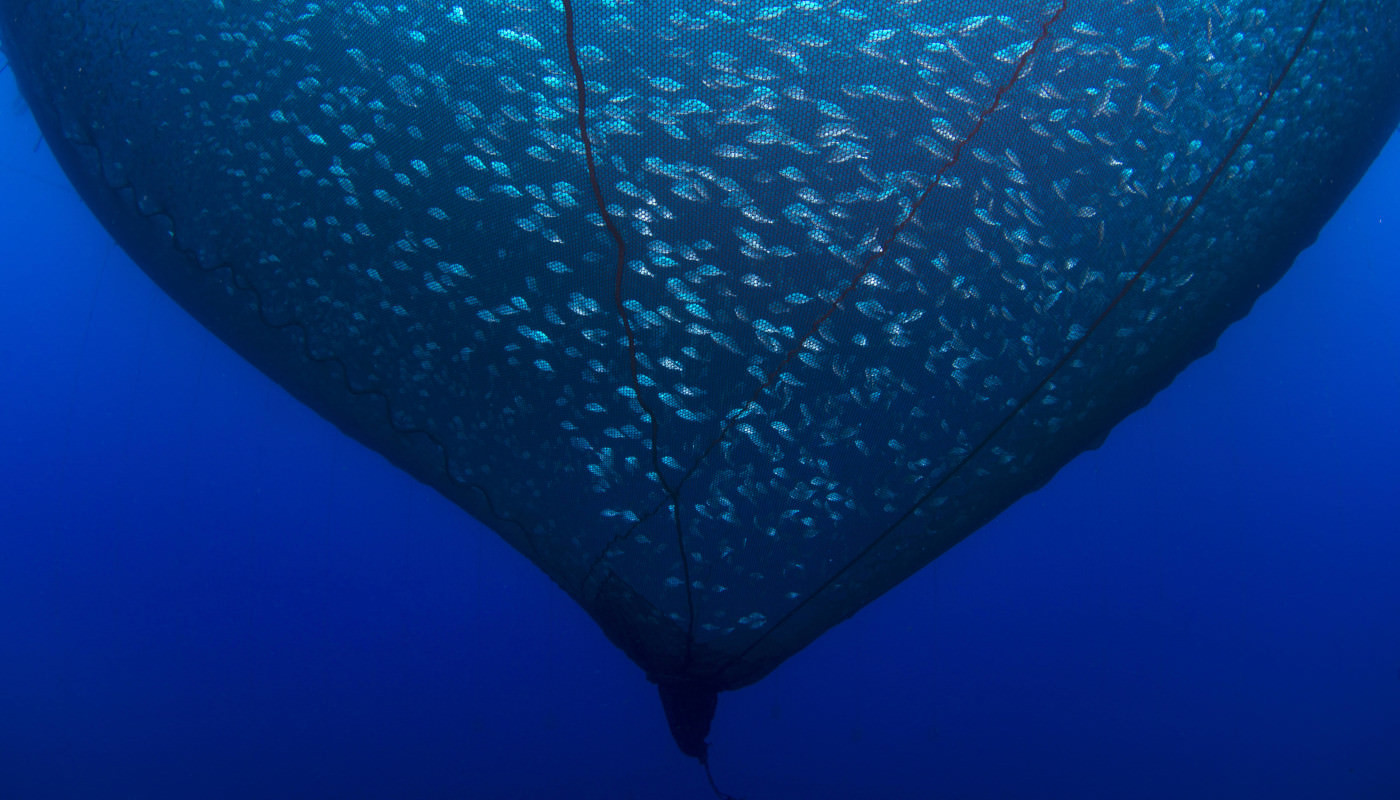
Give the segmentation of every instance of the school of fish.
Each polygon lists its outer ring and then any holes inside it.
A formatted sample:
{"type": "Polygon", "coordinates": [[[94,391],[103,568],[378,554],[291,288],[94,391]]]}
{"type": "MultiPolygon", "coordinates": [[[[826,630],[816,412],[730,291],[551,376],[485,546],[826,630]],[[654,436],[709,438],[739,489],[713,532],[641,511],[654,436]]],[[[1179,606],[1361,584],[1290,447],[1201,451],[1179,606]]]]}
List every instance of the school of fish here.
{"type": "Polygon", "coordinates": [[[326,394],[373,395],[398,444],[381,451],[419,477],[446,472],[456,500],[549,572],[652,676],[701,672],[726,689],[749,683],[1038,486],[1201,353],[1296,251],[1270,245],[1310,198],[1298,186],[1345,156],[1346,117],[1361,99],[1348,53],[1374,36],[1347,21],[1384,3],[1161,2],[944,2],[940,0],[557,0],[260,2],[205,0],[178,11],[161,2],[51,2],[73,10],[43,23],[79,43],[52,58],[101,76],[53,101],[65,138],[147,225],[158,226],[238,313],[285,329],[326,394]]]}

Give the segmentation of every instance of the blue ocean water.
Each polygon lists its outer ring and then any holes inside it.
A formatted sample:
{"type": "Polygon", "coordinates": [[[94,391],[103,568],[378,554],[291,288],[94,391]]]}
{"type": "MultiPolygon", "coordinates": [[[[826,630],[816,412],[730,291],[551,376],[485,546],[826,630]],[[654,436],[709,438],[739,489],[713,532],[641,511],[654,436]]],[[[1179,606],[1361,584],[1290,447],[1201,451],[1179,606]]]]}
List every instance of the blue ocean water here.
{"type": "MultiPolygon", "coordinates": [[[[304,409],[184,315],[108,240],[58,170],[5,75],[0,91],[0,481],[0,798],[702,798],[712,796],[698,767],[671,743],[654,690],[566,596],[474,521],[304,409]]],[[[1400,143],[1394,144],[1291,273],[1199,364],[1046,487],[751,688],[722,697],[711,738],[716,780],[747,800],[844,797],[903,798],[1400,797],[1400,429],[1400,273],[1400,143]]]]}

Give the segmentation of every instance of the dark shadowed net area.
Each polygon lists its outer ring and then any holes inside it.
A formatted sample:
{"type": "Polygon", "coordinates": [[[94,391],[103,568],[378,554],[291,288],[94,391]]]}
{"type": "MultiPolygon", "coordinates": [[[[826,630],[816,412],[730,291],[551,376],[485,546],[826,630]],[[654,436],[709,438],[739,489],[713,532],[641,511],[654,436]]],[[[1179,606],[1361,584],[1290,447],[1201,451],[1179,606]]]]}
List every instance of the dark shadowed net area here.
{"type": "Polygon", "coordinates": [[[1400,114],[1400,18],[1387,0],[1276,2],[965,2],[516,0],[452,3],[0,0],[0,28],[11,67],[54,152],[94,212],[137,262],[194,316],[312,408],[485,523],[553,578],[658,685],[681,748],[702,758],[715,693],[748,685],[1042,484],[1210,348],[1311,241],[1381,147],[1400,114]]]}

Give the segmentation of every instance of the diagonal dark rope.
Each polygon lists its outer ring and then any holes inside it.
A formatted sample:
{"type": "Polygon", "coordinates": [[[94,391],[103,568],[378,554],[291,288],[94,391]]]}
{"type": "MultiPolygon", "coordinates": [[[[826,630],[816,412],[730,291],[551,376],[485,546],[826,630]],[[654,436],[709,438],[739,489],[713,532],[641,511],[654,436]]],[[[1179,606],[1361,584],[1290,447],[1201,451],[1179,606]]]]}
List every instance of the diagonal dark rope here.
{"type": "Polygon", "coordinates": [[[1269,85],[1261,101],[1192,200],[1118,293],[1088,326],[1084,335],[1077,339],[1046,373],[986,435],[911,505],[844,565],[825,580],[746,647],[723,664],[713,675],[717,678],[737,663],[814,599],[829,588],[867,556],[896,529],[912,516],[914,512],[956,476],[1003,431],[1080,351],[1085,343],[1121,303],[1182,229],[1227,167],[1266,109],[1310,40],[1329,0],[1320,0],[1294,49],[1278,75],[1269,85]]]}
{"type": "MultiPolygon", "coordinates": [[[[1062,0],[1061,4],[1043,24],[1037,37],[1017,61],[1011,75],[996,91],[990,103],[984,107],[968,132],[956,142],[950,158],[932,174],[929,182],[893,228],[866,257],[858,271],[851,277],[838,295],[773,369],[766,373],[765,379],[740,406],[726,414],[718,434],[709,441],[674,487],[666,488],[677,517],[678,541],[682,541],[679,520],[679,492],[715,448],[726,439],[735,426],[757,402],[763,392],[773,387],[790,362],[797,357],[823,324],[835,315],[847,297],[885,254],[915,217],[933,190],[953,167],[960,162],[963,152],[1001,105],[1006,94],[1024,75],[1032,57],[1048,38],[1051,28],[1068,7],[1068,0],[1062,0]]],[[[640,525],[640,521],[613,537],[590,566],[587,574],[591,574],[605,559],[612,546],[631,537],[640,525]]],[[[693,613],[688,564],[681,547],[682,561],[687,587],[687,601],[693,613]]],[[[656,515],[664,502],[643,515],[644,519],[656,515]]],[[[653,454],[655,458],[655,440],[653,436],[653,454]]]]}
{"type": "Polygon", "coordinates": [[[800,354],[822,325],[834,316],[846,299],[884,256],[921,209],[927,199],[949,171],[960,162],[964,149],[978,134],[990,118],[1000,107],[1005,96],[1022,78],[1033,56],[1048,39],[1051,28],[1067,9],[1068,0],[1062,0],[1059,6],[1042,25],[1039,33],[1028,49],[1019,58],[1009,78],[998,87],[990,103],[985,106],[968,132],[956,142],[950,158],[931,175],[928,183],[898,222],[865,258],[860,268],[849,280],[839,294],[812,323],[805,334],[797,340],[776,366],[766,373],[765,379],[740,406],[727,414],[720,432],[705,448],[677,485],[684,484],[715,447],[728,436],[730,431],[757,403],[763,392],[773,387],[787,366],[800,354]]]}

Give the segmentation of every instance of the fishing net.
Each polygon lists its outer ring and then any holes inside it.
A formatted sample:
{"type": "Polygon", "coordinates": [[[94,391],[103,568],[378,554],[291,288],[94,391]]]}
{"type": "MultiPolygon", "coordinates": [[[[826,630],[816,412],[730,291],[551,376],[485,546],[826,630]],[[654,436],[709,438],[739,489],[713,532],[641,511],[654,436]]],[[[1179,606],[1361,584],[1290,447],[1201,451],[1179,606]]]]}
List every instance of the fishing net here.
{"type": "Polygon", "coordinates": [[[547,573],[657,685],[681,748],[701,757],[716,692],[747,686],[1037,487],[1200,356],[1310,242],[1394,128],[1400,103],[1400,23],[1395,2],[969,2],[833,0],[491,0],[483,2],[0,0],[6,53],[50,145],[94,212],[150,276],[209,328],[312,408],[481,520],[547,573]]]}

